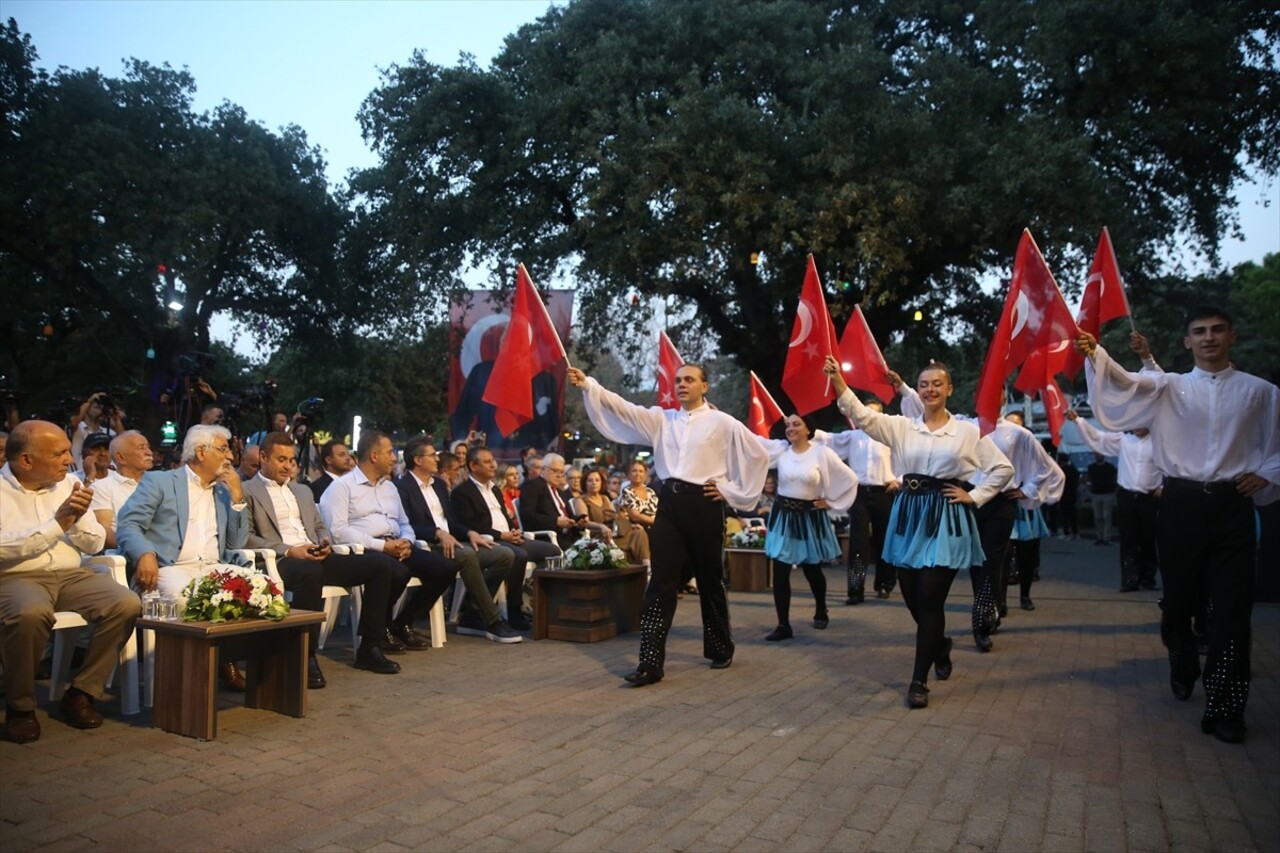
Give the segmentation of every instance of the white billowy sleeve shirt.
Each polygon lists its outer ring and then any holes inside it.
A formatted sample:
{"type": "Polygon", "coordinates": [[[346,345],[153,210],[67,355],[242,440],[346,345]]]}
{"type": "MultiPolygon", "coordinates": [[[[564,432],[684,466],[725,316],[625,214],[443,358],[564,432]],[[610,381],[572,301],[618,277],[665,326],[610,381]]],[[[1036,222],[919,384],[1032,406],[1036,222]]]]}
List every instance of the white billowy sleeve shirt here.
{"type": "Polygon", "coordinates": [[[1080,417],[1075,422],[1084,443],[1092,450],[1105,456],[1113,456],[1119,459],[1117,482],[1120,487],[1132,492],[1149,493],[1160,487],[1162,478],[1154,463],[1151,437],[1098,429],[1080,417]]]}
{"type": "MultiPolygon", "coordinates": [[[[1065,485],[1065,475],[1029,430],[1001,417],[988,437],[1013,466],[1013,477],[1004,488],[1008,489],[1017,488],[1026,496],[1017,502],[1021,508],[1029,510],[1060,501],[1065,485]]],[[[985,473],[979,472],[971,482],[978,486],[987,478],[985,473]]],[[[976,426],[978,422],[965,418],[961,418],[976,426]]]]}
{"type": "Polygon", "coordinates": [[[970,481],[979,470],[985,474],[982,484],[975,487],[970,495],[976,505],[981,506],[1004,490],[1013,475],[1013,466],[988,437],[982,437],[977,426],[952,417],[936,431],[929,430],[920,418],[887,415],[873,411],[862,404],[852,392],[847,389],[837,400],[838,408],[869,436],[891,447],[894,471],[923,474],[937,478],[970,481]]]}
{"type": "Polygon", "coordinates": [[[1149,427],[1154,465],[1163,476],[1206,482],[1233,480],[1244,474],[1254,473],[1269,483],[1252,497],[1256,505],[1267,505],[1280,498],[1280,387],[1230,367],[1213,374],[1197,367],[1188,373],[1128,373],[1099,346],[1093,358],[1085,360],[1086,376],[1093,413],[1105,428],[1121,431],[1149,427]]]}
{"type": "Polygon", "coordinates": [[[769,453],[771,466],[778,470],[778,496],[803,500],[824,500],[828,505],[828,513],[839,516],[847,513],[857,497],[858,477],[832,449],[812,441],[804,452],[796,452],[786,440],[757,439],[769,453]]]}
{"type": "Polygon", "coordinates": [[[866,486],[884,486],[897,479],[892,466],[891,454],[887,446],[869,437],[864,431],[855,428],[841,433],[831,433],[821,430],[816,430],[811,442],[828,446],[842,458],[858,479],[859,484],[866,486]]]}
{"type": "Polygon", "coordinates": [[[760,446],[758,438],[736,419],[705,404],[691,411],[638,406],[605,389],[590,377],[583,388],[585,409],[593,425],[612,441],[653,447],[655,472],[662,479],[675,479],[699,484],[714,480],[721,494],[729,505],[740,511],[749,511],[757,507],[769,466],[768,453],[760,446]]]}

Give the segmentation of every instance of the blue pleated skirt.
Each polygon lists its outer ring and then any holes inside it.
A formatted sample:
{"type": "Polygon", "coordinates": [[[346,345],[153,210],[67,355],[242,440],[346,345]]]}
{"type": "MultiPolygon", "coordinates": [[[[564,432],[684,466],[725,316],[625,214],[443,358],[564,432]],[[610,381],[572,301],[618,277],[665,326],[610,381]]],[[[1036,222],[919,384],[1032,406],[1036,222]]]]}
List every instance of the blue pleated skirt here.
{"type": "Polygon", "coordinates": [[[964,570],[982,564],[985,560],[972,504],[950,504],[941,491],[900,491],[895,499],[890,516],[882,555],[884,560],[902,569],[918,569],[938,566],[964,570]]]}
{"type": "Polygon", "coordinates": [[[796,509],[787,506],[787,499],[775,501],[768,518],[766,539],[764,549],[767,556],[785,563],[797,565],[813,565],[836,560],[841,556],[841,550],[835,535],[833,526],[825,510],[816,508],[796,509]]]}
{"type": "Polygon", "coordinates": [[[1040,508],[1028,509],[1019,508],[1011,537],[1015,541],[1024,541],[1045,538],[1051,535],[1040,508]]]}

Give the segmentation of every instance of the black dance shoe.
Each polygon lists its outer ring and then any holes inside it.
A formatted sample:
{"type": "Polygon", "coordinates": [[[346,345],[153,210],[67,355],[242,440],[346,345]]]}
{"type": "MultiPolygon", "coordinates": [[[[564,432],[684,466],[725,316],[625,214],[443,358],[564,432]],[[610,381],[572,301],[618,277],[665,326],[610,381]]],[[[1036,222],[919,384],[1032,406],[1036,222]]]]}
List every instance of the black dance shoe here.
{"type": "Polygon", "coordinates": [[[944,640],[943,651],[935,663],[935,673],[938,680],[943,681],[948,680],[952,674],[953,666],[950,655],[953,645],[953,639],[947,636],[944,640]]]}
{"type": "Polygon", "coordinates": [[[929,690],[922,682],[914,681],[910,684],[907,696],[907,703],[908,707],[914,709],[928,707],[928,696],[929,690]]]}
{"type": "Polygon", "coordinates": [[[813,621],[813,628],[819,630],[823,630],[827,628],[829,624],[829,615],[825,610],[820,613],[815,614],[813,621]]]}
{"type": "Polygon", "coordinates": [[[733,657],[728,657],[728,658],[716,660],[712,660],[710,664],[710,668],[716,670],[721,670],[729,668],[733,661],[733,657]]]}
{"type": "Polygon", "coordinates": [[[983,653],[990,652],[993,648],[993,642],[988,634],[975,629],[973,635],[978,649],[983,653]]]}
{"type": "Polygon", "coordinates": [[[771,642],[775,642],[790,639],[794,636],[792,627],[779,625],[773,631],[766,635],[765,640],[771,642]]]}
{"type": "Polygon", "coordinates": [[[660,682],[664,676],[660,673],[656,673],[642,669],[638,669],[624,676],[624,681],[630,684],[634,687],[641,687],[660,682]]]}

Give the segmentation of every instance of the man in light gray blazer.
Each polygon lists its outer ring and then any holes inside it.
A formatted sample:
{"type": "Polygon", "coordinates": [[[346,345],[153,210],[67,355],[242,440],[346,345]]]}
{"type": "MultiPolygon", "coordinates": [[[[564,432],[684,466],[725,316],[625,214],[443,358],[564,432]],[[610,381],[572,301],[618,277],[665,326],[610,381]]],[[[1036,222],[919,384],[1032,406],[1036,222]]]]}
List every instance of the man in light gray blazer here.
{"type": "MultiPolygon", "coordinates": [[[[244,482],[243,489],[249,505],[251,521],[248,548],[273,550],[277,556],[277,568],[286,588],[292,595],[292,606],[315,611],[323,608],[322,593],[324,585],[364,587],[359,629],[361,643],[356,652],[356,668],[389,675],[399,671],[399,665],[387,659],[381,646],[386,640],[388,603],[397,599],[408,584],[409,571],[400,561],[377,551],[354,556],[334,554],[331,549],[331,535],[320,516],[310,489],[292,480],[297,470],[296,447],[287,432],[268,432],[260,446],[261,467],[257,475],[244,482]]],[[[309,665],[308,686],[313,689],[325,687],[325,680],[314,654],[319,635],[319,625],[312,628],[312,654],[309,665]]]]}

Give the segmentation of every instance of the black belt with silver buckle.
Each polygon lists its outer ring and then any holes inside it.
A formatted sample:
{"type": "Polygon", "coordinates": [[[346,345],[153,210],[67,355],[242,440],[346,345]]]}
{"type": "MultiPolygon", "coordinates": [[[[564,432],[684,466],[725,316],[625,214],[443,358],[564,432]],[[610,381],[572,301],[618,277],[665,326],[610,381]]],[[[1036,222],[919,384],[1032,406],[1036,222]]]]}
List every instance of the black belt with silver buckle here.
{"type": "Polygon", "coordinates": [[[663,481],[663,490],[668,491],[673,494],[686,494],[693,493],[699,495],[703,495],[704,484],[698,484],[673,478],[669,478],[663,481]]]}
{"type": "Polygon", "coordinates": [[[859,483],[859,490],[869,492],[883,492],[887,490],[887,485],[881,485],[865,484],[859,483]]]}
{"type": "Polygon", "coordinates": [[[940,491],[946,486],[951,485],[972,488],[969,484],[963,483],[957,480],[936,478],[928,475],[909,473],[902,477],[902,489],[908,492],[935,492],[940,491]]]}
{"type": "Polygon", "coordinates": [[[1171,491],[1187,493],[1194,492],[1215,496],[1226,496],[1244,497],[1237,489],[1235,480],[1225,480],[1204,482],[1175,477],[1165,476],[1164,481],[1164,488],[1171,491]]]}
{"type": "Polygon", "coordinates": [[[788,510],[797,511],[807,511],[815,508],[815,500],[810,500],[800,499],[783,496],[778,496],[775,501],[775,505],[780,505],[788,510]]]}

